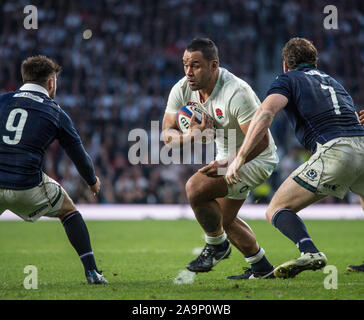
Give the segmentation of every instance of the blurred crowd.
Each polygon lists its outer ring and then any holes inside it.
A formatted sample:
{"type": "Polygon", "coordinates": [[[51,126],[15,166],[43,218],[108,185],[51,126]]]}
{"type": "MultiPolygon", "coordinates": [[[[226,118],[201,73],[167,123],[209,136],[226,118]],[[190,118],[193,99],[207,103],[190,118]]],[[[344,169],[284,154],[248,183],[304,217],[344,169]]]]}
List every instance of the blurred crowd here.
{"type": "MultiPolygon", "coordinates": [[[[64,68],[59,78],[56,100],[70,115],[83,140],[86,149],[94,161],[96,172],[102,182],[102,192],[98,198],[94,199],[73,165],[56,142],[52,144],[46,155],[44,169],[51,176],[61,182],[75,202],[126,203],[186,203],[184,187],[187,180],[201,165],[131,165],[128,160],[128,151],[133,142],[128,142],[128,133],[135,128],[150,130],[151,121],[162,121],[169,90],[183,76],[182,57],[185,47],[194,37],[205,36],[212,38],[219,48],[221,65],[249,83],[253,88],[263,92],[269,88],[258,88],[258,72],[282,72],[276,69],[273,52],[293,36],[303,36],[313,41],[319,52],[319,68],[334,76],[351,94],[358,108],[364,105],[364,2],[353,0],[340,1],[280,0],[125,0],[71,1],[65,0],[39,1],[33,0],[32,5],[36,6],[38,15],[38,30],[28,30],[24,28],[24,8],[29,1],[1,1],[0,23],[0,92],[15,90],[21,85],[20,64],[28,55],[43,54],[54,58],[64,68]],[[338,29],[326,30],[323,25],[324,8],[327,4],[336,5],[338,10],[338,29]],[[83,39],[83,32],[88,29],[92,31],[90,39],[83,39]],[[263,50],[264,63],[255,57],[263,50]]],[[[272,133],[278,146],[281,162],[272,177],[250,195],[248,202],[267,202],[279,184],[287,177],[290,172],[309,157],[308,153],[298,146],[283,115],[279,113],[272,127],[272,133]]],[[[358,201],[350,193],[343,202],[358,201]]],[[[339,201],[329,197],[326,202],[339,201]]]]}

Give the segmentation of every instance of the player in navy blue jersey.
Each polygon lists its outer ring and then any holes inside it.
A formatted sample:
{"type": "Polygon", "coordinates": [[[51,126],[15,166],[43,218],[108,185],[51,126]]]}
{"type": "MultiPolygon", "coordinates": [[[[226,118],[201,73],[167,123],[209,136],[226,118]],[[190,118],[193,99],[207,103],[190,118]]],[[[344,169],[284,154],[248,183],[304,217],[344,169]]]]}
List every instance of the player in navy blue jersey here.
{"type": "Polygon", "coordinates": [[[43,216],[59,218],[62,222],[69,240],[77,252],[83,264],[88,284],[103,284],[107,282],[101,272],[97,269],[86,224],[67,193],[59,184],[44,173],[42,169],[44,154],[48,147],[56,138],[73,162],[95,196],[100,192],[100,182],[94,171],[94,167],[91,159],[83,147],[81,140],[70,118],[54,100],[57,86],[57,78],[62,68],[54,61],[44,56],[34,56],[22,61],[21,72],[24,84],[19,90],[1,95],[0,100],[0,214],[8,209],[26,221],[33,222],[43,216]]]}
{"type": "Polygon", "coordinates": [[[276,113],[283,109],[294,129],[297,138],[303,146],[313,153],[309,160],[296,169],[283,183],[276,192],[267,209],[267,218],[271,223],[296,244],[301,253],[301,257],[287,262],[275,268],[274,273],[276,277],[287,278],[293,277],[304,270],[315,270],[324,267],[328,261],[325,254],[319,251],[310,237],[303,222],[296,213],[302,209],[330,195],[343,199],[348,189],[359,195],[363,204],[364,196],[364,128],[357,117],[355,107],[352,99],[343,86],[330,76],[317,69],[317,50],[311,42],[303,38],[294,38],[287,42],[282,52],[284,74],[278,76],[271,86],[263,103],[254,116],[243,144],[239,150],[236,157],[229,167],[226,177],[229,184],[236,184],[239,180],[237,172],[245,161],[246,157],[266,133],[271,124],[276,113]]]}

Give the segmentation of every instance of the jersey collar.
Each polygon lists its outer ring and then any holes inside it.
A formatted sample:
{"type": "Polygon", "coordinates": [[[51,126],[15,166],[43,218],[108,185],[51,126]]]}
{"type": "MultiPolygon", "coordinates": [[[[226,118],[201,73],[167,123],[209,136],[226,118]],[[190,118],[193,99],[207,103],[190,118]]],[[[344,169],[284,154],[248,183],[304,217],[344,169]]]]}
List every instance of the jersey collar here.
{"type": "Polygon", "coordinates": [[[27,83],[22,86],[21,86],[19,90],[24,91],[34,91],[39,92],[43,94],[44,94],[49,97],[48,91],[43,87],[37,84],[31,83],[27,83]]]}
{"type": "Polygon", "coordinates": [[[309,68],[312,69],[312,68],[316,69],[315,65],[308,63],[302,63],[298,65],[295,69],[297,70],[301,70],[305,68],[309,68]]]}

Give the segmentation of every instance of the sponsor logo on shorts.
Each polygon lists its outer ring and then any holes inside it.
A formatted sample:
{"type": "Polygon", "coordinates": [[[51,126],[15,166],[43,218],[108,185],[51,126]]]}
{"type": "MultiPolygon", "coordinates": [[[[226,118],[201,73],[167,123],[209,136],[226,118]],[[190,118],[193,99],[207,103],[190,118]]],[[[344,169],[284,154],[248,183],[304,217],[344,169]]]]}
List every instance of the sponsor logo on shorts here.
{"type": "Polygon", "coordinates": [[[340,186],[341,185],[335,184],[336,185],[323,184],[323,187],[326,188],[330,189],[334,191],[336,191],[340,186]]]}
{"type": "Polygon", "coordinates": [[[49,206],[47,205],[45,205],[43,206],[37,210],[29,214],[28,217],[31,218],[35,216],[41,212],[43,210],[49,206]]]}
{"type": "Polygon", "coordinates": [[[239,191],[241,193],[242,193],[250,188],[248,187],[250,186],[245,185],[247,186],[243,186],[239,191]]]}
{"type": "Polygon", "coordinates": [[[311,180],[315,180],[318,175],[316,171],[313,169],[311,169],[307,171],[305,175],[311,180]]]}

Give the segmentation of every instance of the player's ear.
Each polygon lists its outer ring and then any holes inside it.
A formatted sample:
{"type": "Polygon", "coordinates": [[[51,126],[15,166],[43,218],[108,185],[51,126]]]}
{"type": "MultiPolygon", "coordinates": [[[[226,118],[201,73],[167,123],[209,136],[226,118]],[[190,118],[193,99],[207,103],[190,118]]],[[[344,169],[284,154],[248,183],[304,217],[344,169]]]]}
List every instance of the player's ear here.
{"type": "Polygon", "coordinates": [[[285,60],[283,60],[283,69],[284,73],[288,72],[289,70],[287,64],[285,60]]]}
{"type": "Polygon", "coordinates": [[[46,85],[46,89],[48,90],[52,90],[53,86],[54,86],[53,81],[53,77],[49,77],[47,80],[46,85]]]}
{"type": "Polygon", "coordinates": [[[48,86],[51,91],[55,88],[56,84],[56,76],[54,75],[52,76],[48,79],[48,86]]]}
{"type": "Polygon", "coordinates": [[[212,60],[212,66],[213,70],[216,70],[219,66],[219,64],[217,60],[212,60]]]}

